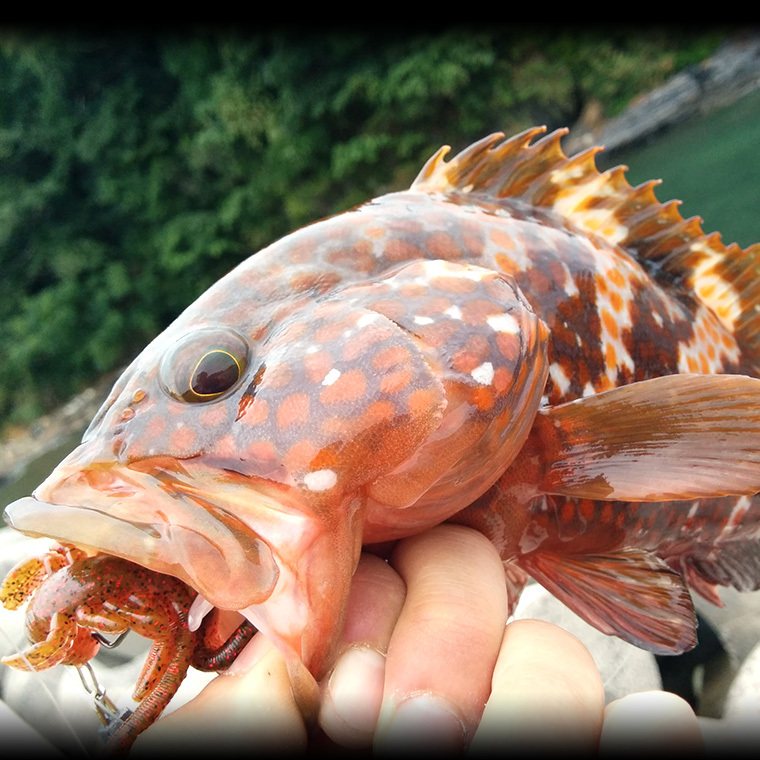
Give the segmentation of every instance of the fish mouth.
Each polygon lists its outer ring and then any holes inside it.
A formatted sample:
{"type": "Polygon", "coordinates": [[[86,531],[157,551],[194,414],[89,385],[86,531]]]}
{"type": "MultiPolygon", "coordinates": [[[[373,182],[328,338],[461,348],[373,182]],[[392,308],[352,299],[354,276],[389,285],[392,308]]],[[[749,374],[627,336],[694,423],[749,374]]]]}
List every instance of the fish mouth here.
{"type": "Polygon", "coordinates": [[[157,458],[126,465],[97,462],[82,466],[75,450],[31,496],[22,498],[5,507],[4,517],[9,526],[30,536],[44,536],[91,551],[122,557],[154,571],[175,576],[189,584],[217,608],[237,611],[263,602],[271,596],[281,573],[274,549],[285,522],[298,532],[304,528],[302,515],[283,507],[283,498],[277,499],[263,487],[256,489],[249,480],[228,472],[225,476],[199,462],[157,458]],[[271,536],[263,535],[269,525],[271,536]]]}
{"type": "Polygon", "coordinates": [[[351,580],[361,549],[364,501],[355,495],[332,504],[332,510],[312,503],[297,487],[225,470],[199,457],[181,460],[164,455],[126,463],[96,460],[85,443],[65,459],[31,496],[20,499],[6,507],[4,515],[8,525],[30,536],[51,538],[95,554],[102,553],[124,558],[156,572],[178,577],[199,593],[190,618],[194,628],[211,608],[240,612],[276,645],[298,673],[304,667],[316,677],[325,674],[332,660],[342,626],[351,580]]]}

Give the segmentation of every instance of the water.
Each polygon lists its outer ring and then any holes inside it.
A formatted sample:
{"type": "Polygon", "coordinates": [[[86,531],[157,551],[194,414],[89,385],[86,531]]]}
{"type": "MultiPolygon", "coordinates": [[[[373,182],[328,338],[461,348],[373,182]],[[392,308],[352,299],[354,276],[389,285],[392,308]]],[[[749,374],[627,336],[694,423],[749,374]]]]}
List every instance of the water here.
{"type": "Polygon", "coordinates": [[[618,151],[609,157],[602,153],[598,163],[604,168],[620,163],[629,165],[628,180],[634,185],[656,177],[664,180],[655,193],[661,202],[676,198],[682,200],[681,213],[685,218],[695,215],[702,217],[704,232],[721,232],[724,243],[736,242],[745,247],[760,241],[760,187],[758,168],[760,164],[760,90],[746,96],[732,106],[691,121],[657,137],[647,145],[618,151]]]}

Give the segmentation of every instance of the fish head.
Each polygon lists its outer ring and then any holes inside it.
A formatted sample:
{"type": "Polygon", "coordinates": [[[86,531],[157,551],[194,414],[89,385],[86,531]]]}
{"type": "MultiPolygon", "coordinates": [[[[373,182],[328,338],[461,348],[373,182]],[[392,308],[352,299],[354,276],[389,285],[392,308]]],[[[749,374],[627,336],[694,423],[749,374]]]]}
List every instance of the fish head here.
{"type": "Polygon", "coordinates": [[[77,447],[33,493],[6,508],[6,520],[19,531],[121,557],[186,581],[213,607],[240,611],[282,649],[317,675],[325,671],[342,626],[350,583],[363,544],[416,533],[451,516],[491,486],[520,449],[533,421],[546,377],[546,329],[508,277],[483,268],[444,261],[407,261],[379,276],[331,284],[330,293],[292,292],[292,272],[286,288],[256,269],[255,262],[286,256],[289,249],[320,239],[319,224],[283,240],[219,281],[144,350],[123,374],[77,447]],[[268,302],[252,292],[260,286],[275,294],[268,302]]]}

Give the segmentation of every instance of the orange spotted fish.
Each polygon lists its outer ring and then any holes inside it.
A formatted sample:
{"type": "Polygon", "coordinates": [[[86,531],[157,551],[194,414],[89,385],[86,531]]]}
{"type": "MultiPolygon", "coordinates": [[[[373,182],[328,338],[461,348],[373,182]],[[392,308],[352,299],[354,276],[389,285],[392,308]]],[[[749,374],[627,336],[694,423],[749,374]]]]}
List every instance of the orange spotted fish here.
{"type": "Polygon", "coordinates": [[[496,544],[506,565],[513,603],[530,575],[596,627],[655,652],[681,652],[695,644],[695,618],[687,586],[718,604],[717,585],[756,590],[760,581],[760,396],[760,246],[741,249],[702,232],[699,219],[682,219],[675,204],[657,202],[651,182],[632,189],[620,167],[599,173],[591,150],[568,159],[560,148],[561,131],[537,139],[543,130],[535,128],[508,140],[493,134],[446,162],[446,148],[432,157],[408,191],[392,193],[291,234],[248,259],[206,292],[140,354],[123,374],[77,448],[34,493],[6,508],[7,523],[26,534],[49,537],[91,555],[113,555],[183,581],[199,593],[189,615],[196,620],[212,607],[239,611],[278,645],[296,672],[301,665],[318,680],[330,666],[361,545],[407,537],[448,519],[476,527],[496,544]]]}

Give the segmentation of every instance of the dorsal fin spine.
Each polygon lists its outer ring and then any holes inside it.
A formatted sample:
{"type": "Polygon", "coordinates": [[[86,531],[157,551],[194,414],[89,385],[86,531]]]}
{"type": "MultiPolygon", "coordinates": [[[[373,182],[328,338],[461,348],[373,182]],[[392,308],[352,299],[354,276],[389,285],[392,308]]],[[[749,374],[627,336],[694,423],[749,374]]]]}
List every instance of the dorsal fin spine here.
{"type": "Polygon", "coordinates": [[[545,127],[535,127],[504,141],[503,133],[495,133],[475,143],[446,162],[449,147],[441,148],[425,165],[410,189],[419,192],[468,195],[492,203],[508,198],[555,211],[577,229],[593,233],[622,248],[638,260],[656,262],[659,269],[691,290],[697,298],[715,313],[740,344],[753,365],[760,368],[760,244],[742,250],[738,245],[725,246],[717,233],[705,235],[700,217],[683,218],[678,208],[680,201],[659,202],[654,192],[657,179],[632,187],[625,177],[625,167],[616,167],[600,173],[594,159],[600,148],[593,147],[569,158],[563,153],[560,142],[567,130],[557,130],[545,136],[545,127]]]}

